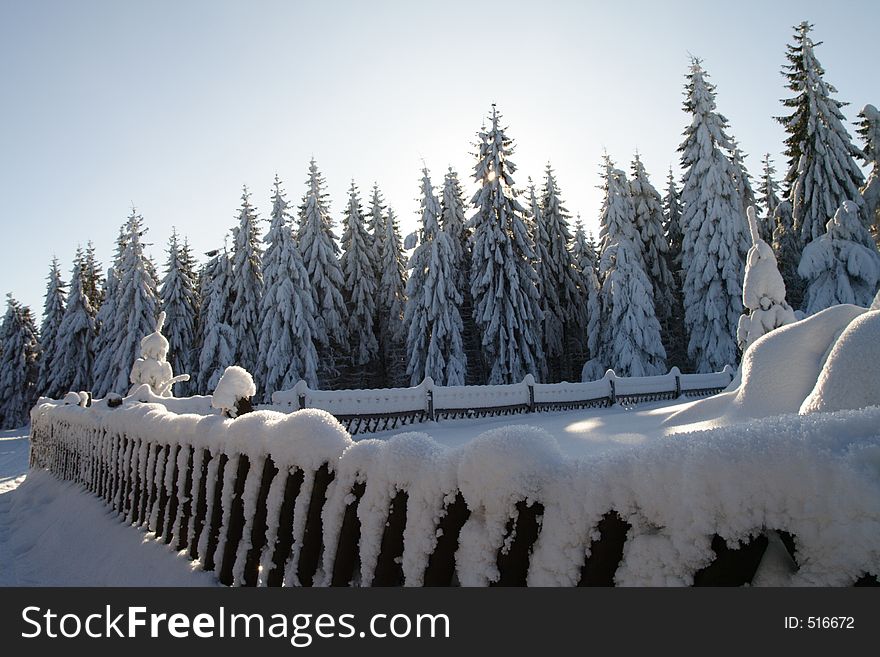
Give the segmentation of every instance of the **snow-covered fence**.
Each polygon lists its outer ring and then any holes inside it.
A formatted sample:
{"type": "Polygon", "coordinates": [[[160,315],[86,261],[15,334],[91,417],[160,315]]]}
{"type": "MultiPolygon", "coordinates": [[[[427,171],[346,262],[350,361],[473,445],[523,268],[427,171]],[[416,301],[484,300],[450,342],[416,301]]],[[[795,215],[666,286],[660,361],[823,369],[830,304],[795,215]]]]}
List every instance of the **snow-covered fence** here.
{"type": "Polygon", "coordinates": [[[156,539],[184,551],[230,585],[688,585],[740,585],[745,583],[845,585],[875,583],[880,569],[880,482],[876,468],[880,407],[833,414],[776,418],[688,435],[594,461],[567,460],[551,436],[540,428],[520,426],[491,430],[455,450],[441,446],[420,432],[356,442],[329,413],[312,409],[289,414],[261,410],[236,418],[170,412],[164,405],[130,399],[112,409],[102,399],[88,408],[44,400],[32,411],[31,463],[95,492],[129,524],[154,532],[156,539]]]}
{"type": "Polygon", "coordinates": [[[302,380],[290,390],[276,392],[272,396],[272,408],[282,410],[318,408],[333,414],[351,434],[372,433],[420,422],[460,418],[487,417],[546,411],[571,410],[583,408],[606,407],[614,404],[631,405],[641,402],[711,395],[721,391],[731,383],[734,374],[729,365],[722,372],[706,374],[682,374],[675,367],[666,375],[647,377],[617,377],[611,369],[598,381],[580,383],[537,384],[530,374],[521,382],[507,385],[457,386],[436,386],[429,377],[416,387],[361,390],[313,391],[302,380]]]}

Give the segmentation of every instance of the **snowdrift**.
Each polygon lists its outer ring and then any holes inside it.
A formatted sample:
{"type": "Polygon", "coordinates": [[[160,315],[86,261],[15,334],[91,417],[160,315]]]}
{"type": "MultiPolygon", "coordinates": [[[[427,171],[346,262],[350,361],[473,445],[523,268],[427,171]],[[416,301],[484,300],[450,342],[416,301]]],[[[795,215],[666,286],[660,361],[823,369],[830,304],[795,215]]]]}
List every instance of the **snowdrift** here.
{"type": "Polygon", "coordinates": [[[784,326],[763,336],[747,349],[743,357],[738,384],[719,395],[693,403],[667,420],[667,425],[718,426],[753,418],[760,418],[789,413],[842,410],[880,404],[880,359],[877,354],[880,343],[880,313],[853,305],[843,304],[829,308],[795,323],[784,326]]]}

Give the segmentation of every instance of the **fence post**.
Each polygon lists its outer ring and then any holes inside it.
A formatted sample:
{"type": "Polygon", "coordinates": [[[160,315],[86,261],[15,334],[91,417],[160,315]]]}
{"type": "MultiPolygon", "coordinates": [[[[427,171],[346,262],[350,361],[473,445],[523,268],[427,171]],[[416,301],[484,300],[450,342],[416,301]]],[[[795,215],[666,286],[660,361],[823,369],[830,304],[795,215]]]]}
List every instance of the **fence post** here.
{"type": "Polygon", "coordinates": [[[433,390],[434,384],[432,377],[426,376],[423,381],[422,384],[426,391],[427,411],[429,421],[435,421],[434,400],[433,390]]]}
{"type": "Polygon", "coordinates": [[[610,388],[609,401],[609,406],[614,406],[617,402],[617,397],[616,393],[615,380],[616,376],[613,370],[610,369],[606,371],[605,378],[608,380],[610,388]]]}
{"type": "Polygon", "coordinates": [[[305,409],[306,407],[306,394],[307,385],[304,380],[300,379],[295,385],[294,389],[297,394],[298,404],[300,410],[305,409]]]}
{"type": "Polygon", "coordinates": [[[675,366],[669,371],[674,375],[675,387],[675,397],[676,399],[680,398],[681,394],[681,379],[679,367],[675,366]]]}
{"type": "Polygon", "coordinates": [[[534,391],[535,381],[534,376],[529,372],[524,378],[524,383],[527,387],[528,391],[528,407],[527,412],[530,413],[534,412],[535,408],[535,389],[534,391]]]}

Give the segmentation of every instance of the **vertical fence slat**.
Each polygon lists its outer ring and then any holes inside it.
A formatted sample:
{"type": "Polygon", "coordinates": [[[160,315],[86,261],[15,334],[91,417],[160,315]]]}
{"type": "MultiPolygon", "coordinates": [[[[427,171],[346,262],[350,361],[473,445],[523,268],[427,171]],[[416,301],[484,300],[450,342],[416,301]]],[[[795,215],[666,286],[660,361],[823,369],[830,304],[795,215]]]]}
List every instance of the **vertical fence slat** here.
{"type": "Polygon", "coordinates": [[[321,512],[325,503],[327,488],[334,476],[330,471],[329,465],[325,463],[316,472],[308,509],[302,544],[297,565],[297,576],[301,585],[306,586],[311,586],[320,560],[322,549],[322,527],[321,512]]]}
{"type": "Polygon", "coordinates": [[[243,582],[245,586],[257,586],[261,555],[266,542],[267,520],[267,500],[270,487],[272,482],[279,472],[272,458],[267,456],[264,461],[251,529],[250,546],[246,555],[244,569],[243,582]]]}
{"type": "Polygon", "coordinates": [[[279,512],[277,538],[274,546],[268,546],[272,549],[271,566],[266,576],[266,586],[280,586],[283,582],[285,566],[291,552],[293,540],[292,534],[293,530],[293,519],[296,501],[304,479],[304,471],[298,468],[291,472],[287,472],[283,500],[279,512]]]}
{"type": "Polygon", "coordinates": [[[365,483],[359,482],[353,485],[351,492],[353,499],[346,506],[339,535],[331,580],[331,586],[350,586],[360,562],[359,557],[359,547],[361,528],[360,521],[357,516],[358,505],[365,491],[365,483]]]}
{"type": "Polygon", "coordinates": [[[454,500],[446,506],[445,512],[438,525],[439,535],[434,549],[429,558],[424,574],[424,586],[448,586],[453,583],[455,572],[455,554],[458,549],[460,531],[471,514],[461,493],[458,492],[454,500]]]}
{"type": "Polygon", "coordinates": [[[228,586],[233,584],[233,566],[243,531],[244,525],[243,500],[242,496],[250,464],[248,456],[240,453],[237,460],[237,468],[233,488],[233,492],[230,507],[229,517],[225,527],[225,540],[219,576],[220,582],[228,586]]]}
{"type": "Polygon", "coordinates": [[[404,575],[401,561],[404,549],[404,534],[406,523],[408,496],[405,491],[398,491],[390,505],[381,541],[380,550],[373,579],[371,586],[402,586],[404,582],[404,575]]]}

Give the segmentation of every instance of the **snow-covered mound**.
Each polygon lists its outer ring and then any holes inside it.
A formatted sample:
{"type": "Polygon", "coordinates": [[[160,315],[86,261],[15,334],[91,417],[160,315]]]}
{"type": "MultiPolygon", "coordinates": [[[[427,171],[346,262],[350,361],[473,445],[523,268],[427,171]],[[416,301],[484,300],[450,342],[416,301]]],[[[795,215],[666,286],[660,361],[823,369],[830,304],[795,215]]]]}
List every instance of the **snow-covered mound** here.
{"type": "MultiPolygon", "coordinates": [[[[721,425],[750,418],[759,418],[788,413],[797,413],[819,379],[828,356],[838,339],[854,319],[867,312],[865,308],[847,304],[841,304],[827,309],[798,322],[784,326],[761,337],[745,352],[741,366],[741,381],[737,387],[716,396],[695,402],[666,420],[667,425],[688,425],[694,423],[706,423],[721,425]]],[[[864,380],[859,385],[870,386],[870,380],[864,380]]]]}
{"type": "Polygon", "coordinates": [[[861,408],[880,404],[880,311],[872,310],[861,315],[850,323],[832,347],[815,387],[799,409],[801,413],[861,408]]]}

